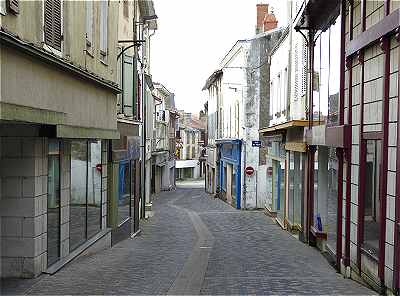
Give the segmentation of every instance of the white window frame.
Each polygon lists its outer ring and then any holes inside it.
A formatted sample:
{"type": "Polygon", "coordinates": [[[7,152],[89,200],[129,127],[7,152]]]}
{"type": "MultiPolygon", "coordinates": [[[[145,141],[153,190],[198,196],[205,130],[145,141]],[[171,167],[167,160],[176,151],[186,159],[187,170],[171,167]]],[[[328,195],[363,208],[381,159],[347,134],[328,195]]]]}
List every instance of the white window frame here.
{"type": "Polygon", "coordinates": [[[93,26],[94,22],[93,13],[93,5],[94,1],[92,0],[86,0],[85,3],[85,34],[86,46],[89,48],[93,48],[93,26]],[[90,11],[90,16],[89,14],[90,11]]]}
{"type": "Polygon", "coordinates": [[[45,0],[43,0],[42,3],[42,40],[43,48],[48,51],[60,57],[64,56],[63,55],[64,47],[64,0],[60,0],[61,4],[61,16],[60,18],[61,22],[61,32],[62,36],[61,45],[61,51],[57,50],[45,43],[45,34],[44,29],[45,23],[44,25],[45,17],[45,0]]]}
{"type": "Polygon", "coordinates": [[[100,50],[100,54],[104,59],[107,57],[108,53],[108,15],[109,1],[107,0],[100,0],[99,5],[100,3],[100,44],[99,46],[100,50]]]}
{"type": "Polygon", "coordinates": [[[0,0],[0,14],[2,15],[6,15],[7,13],[6,0],[0,0]]]}

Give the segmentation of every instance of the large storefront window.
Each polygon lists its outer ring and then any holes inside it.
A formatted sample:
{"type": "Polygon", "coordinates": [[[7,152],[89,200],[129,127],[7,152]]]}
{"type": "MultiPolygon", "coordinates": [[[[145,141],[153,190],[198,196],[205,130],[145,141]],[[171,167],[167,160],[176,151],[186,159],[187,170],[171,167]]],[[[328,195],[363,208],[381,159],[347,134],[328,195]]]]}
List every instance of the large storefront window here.
{"type": "Polygon", "coordinates": [[[269,184],[272,189],[268,194],[270,197],[270,202],[269,207],[271,211],[276,212],[279,219],[283,224],[285,217],[286,189],[286,152],[284,146],[280,140],[271,140],[269,143],[268,151],[266,160],[268,168],[267,169],[267,184],[269,184]]]}
{"type": "Polygon", "coordinates": [[[131,161],[121,161],[119,164],[119,179],[118,202],[118,223],[120,224],[122,223],[131,216],[131,174],[132,176],[131,167],[131,161]]]}
{"type": "Polygon", "coordinates": [[[100,230],[101,226],[101,165],[101,141],[89,142],[88,175],[88,203],[87,207],[88,209],[87,213],[88,217],[88,237],[91,237],[96,234],[100,230]]]}
{"type": "Polygon", "coordinates": [[[60,221],[61,223],[60,214],[60,156],[59,141],[54,141],[50,140],[48,152],[48,187],[47,210],[47,265],[49,266],[59,260],[60,256],[60,221]]]}
{"type": "Polygon", "coordinates": [[[330,125],[334,125],[338,124],[339,99],[340,51],[340,17],[338,17],[333,25],[331,26],[325,31],[321,33],[316,41],[314,49],[314,110],[313,119],[317,121],[324,122],[330,125]]]}
{"type": "Polygon", "coordinates": [[[223,172],[223,182],[222,187],[223,191],[225,191],[226,193],[227,189],[227,167],[226,163],[224,163],[223,172]]]}
{"type": "Polygon", "coordinates": [[[76,141],[72,141],[71,146],[71,186],[70,209],[70,250],[71,252],[100,230],[101,224],[101,155],[101,142],[76,141]]]}
{"type": "Polygon", "coordinates": [[[289,188],[288,213],[288,221],[293,227],[294,225],[301,226],[301,199],[303,195],[302,193],[303,183],[302,185],[303,179],[303,158],[301,152],[296,152],[290,151],[288,155],[289,155],[289,172],[288,170],[289,178],[288,182],[289,188]]]}
{"type": "Polygon", "coordinates": [[[236,180],[236,167],[232,165],[232,174],[231,187],[232,205],[235,206],[236,206],[236,187],[237,189],[236,180]]]}
{"type": "Polygon", "coordinates": [[[377,258],[379,258],[380,217],[379,215],[380,205],[380,200],[379,196],[380,186],[381,148],[381,140],[370,140],[366,142],[366,153],[365,176],[364,214],[364,230],[363,249],[377,258]]]}
{"type": "Polygon", "coordinates": [[[335,149],[330,147],[329,152],[328,175],[328,219],[327,224],[328,222],[327,237],[327,244],[330,250],[336,253],[337,229],[337,207],[338,201],[337,203],[338,195],[338,160],[336,156],[335,149]]]}

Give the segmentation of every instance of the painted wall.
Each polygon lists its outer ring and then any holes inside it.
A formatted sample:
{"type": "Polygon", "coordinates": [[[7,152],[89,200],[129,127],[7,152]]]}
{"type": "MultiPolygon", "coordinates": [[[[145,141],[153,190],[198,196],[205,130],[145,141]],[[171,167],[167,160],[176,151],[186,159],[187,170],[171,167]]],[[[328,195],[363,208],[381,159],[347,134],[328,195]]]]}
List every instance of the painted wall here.
{"type": "Polygon", "coordinates": [[[2,65],[1,69],[2,75],[2,94],[0,103],[5,104],[9,104],[47,111],[45,115],[41,112],[35,113],[35,116],[18,111],[1,114],[1,118],[9,119],[24,120],[34,122],[52,124],[59,124],[71,126],[76,126],[88,128],[111,129],[117,129],[117,124],[115,116],[116,112],[116,95],[96,85],[83,80],[79,79],[53,67],[40,63],[29,57],[19,53],[15,50],[4,47],[0,47],[2,58],[2,65]],[[20,87],[22,83],[25,87],[20,87]]]}
{"type": "MultiPolygon", "coordinates": [[[[62,57],[81,67],[99,75],[107,80],[116,81],[116,59],[118,28],[118,21],[119,13],[118,2],[111,1],[108,5],[108,53],[106,62],[101,61],[99,48],[100,40],[100,1],[93,1],[93,58],[86,53],[86,13],[84,1],[62,1],[63,35],[64,36],[62,57]]],[[[5,16],[0,16],[2,21],[2,26],[7,30],[16,34],[24,40],[31,42],[37,46],[43,47],[43,1],[20,1],[19,5],[20,11],[18,15],[9,14],[5,16]]]]}

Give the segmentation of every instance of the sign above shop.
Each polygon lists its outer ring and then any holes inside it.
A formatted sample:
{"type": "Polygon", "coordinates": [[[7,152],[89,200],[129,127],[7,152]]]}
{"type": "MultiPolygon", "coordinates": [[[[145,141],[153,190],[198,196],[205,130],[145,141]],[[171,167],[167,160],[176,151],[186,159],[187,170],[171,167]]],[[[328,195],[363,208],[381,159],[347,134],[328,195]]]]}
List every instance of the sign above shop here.
{"type": "Polygon", "coordinates": [[[252,147],[261,147],[261,141],[257,140],[256,141],[252,141],[252,147]]]}
{"type": "Polygon", "coordinates": [[[250,176],[254,174],[254,168],[250,166],[249,166],[245,168],[245,172],[247,176],[250,176]]]}

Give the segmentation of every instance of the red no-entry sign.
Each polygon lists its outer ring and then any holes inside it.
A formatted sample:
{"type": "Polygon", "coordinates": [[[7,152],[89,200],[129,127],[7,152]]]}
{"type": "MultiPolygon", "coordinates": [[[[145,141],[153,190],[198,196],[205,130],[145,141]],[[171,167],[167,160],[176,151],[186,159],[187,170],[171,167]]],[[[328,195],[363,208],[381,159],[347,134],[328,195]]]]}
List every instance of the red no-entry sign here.
{"type": "Polygon", "coordinates": [[[249,166],[245,168],[245,171],[246,175],[250,176],[253,175],[254,171],[254,168],[250,166],[249,166]]]}

